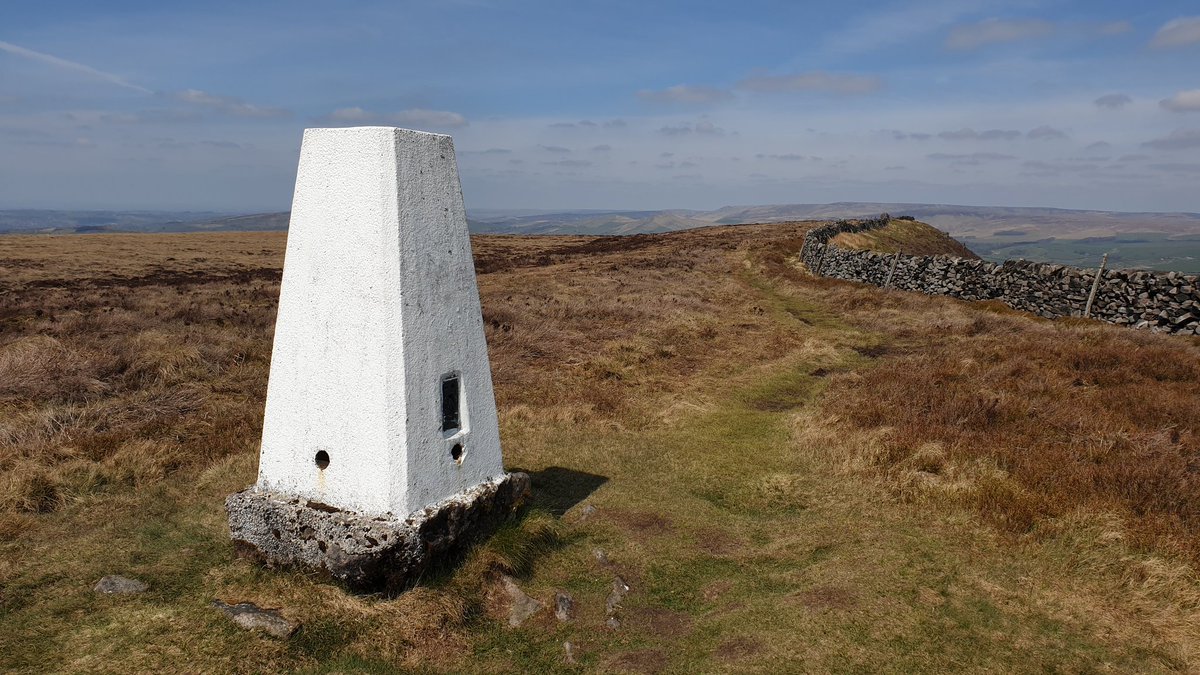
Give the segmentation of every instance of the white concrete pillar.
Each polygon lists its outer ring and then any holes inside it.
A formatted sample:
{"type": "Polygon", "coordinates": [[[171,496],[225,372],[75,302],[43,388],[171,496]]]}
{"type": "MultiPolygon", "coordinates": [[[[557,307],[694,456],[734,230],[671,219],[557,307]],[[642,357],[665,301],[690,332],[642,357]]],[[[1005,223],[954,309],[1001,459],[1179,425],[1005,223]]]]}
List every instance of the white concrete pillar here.
{"type": "Polygon", "coordinates": [[[466,219],[451,137],[388,127],[305,130],[290,222],[265,413],[257,490],[305,498],[346,511],[402,517],[503,475],[497,418],[466,219]]]}

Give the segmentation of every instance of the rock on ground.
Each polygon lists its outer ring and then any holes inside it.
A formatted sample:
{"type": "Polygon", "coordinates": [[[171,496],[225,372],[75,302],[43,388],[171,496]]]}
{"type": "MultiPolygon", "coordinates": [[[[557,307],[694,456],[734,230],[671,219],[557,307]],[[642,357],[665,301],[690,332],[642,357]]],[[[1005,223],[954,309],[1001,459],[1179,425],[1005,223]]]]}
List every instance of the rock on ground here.
{"type": "Polygon", "coordinates": [[[561,622],[568,621],[573,618],[574,612],[574,600],[572,596],[565,592],[557,592],[555,595],[555,616],[561,622]]]}
{"type": "Polygon", "coordinates": [[[510,626],[518,626],[543,608],[543,603],[531,597],[518,587],[513,578],[506,575],[501,578],[503,588],[510,599],[508,622],[510,626]]]}
{"type": "Polygon", "coordinates": [[[109,575],[100,579],[93,588],[94,592],[102,594],[133,594],[145,592],[149,589],[148,585],[138,580],[117,575],[109,575]]]}
{"type": "Polygon", "coordinates": [[[226,614],[237,625],[248,630],[261,630],[274,637],[282,639],[288,638],[298,629],[299,625],[284,618],[278,610],[260,608],[252,603],[239,603],[231,605],[218,600],[213,600],[212,605],[226,614]]]}

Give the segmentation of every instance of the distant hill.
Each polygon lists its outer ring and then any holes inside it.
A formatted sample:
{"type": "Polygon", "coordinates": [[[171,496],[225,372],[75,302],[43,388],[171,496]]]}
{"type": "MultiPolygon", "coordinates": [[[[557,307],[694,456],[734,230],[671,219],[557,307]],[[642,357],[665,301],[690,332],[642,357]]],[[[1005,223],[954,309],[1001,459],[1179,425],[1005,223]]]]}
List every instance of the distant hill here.
{"type": "Polygon", "coordinates": [[[204,231],[255,231],[286,230],[288,223],[289,212],[243,215],[215,212],[124,211],[0,210],[0,234],[82,234],[112,232],[181,232],[204,231]]]}
{"type": "MultiPolygon", "coordinates": [[[[547,211],[470,209],[468,219],[472,232],[495,234],[568,234],[613,235],[659,233],[712,225],[875,216],[884,212],[894,215],[909,215],[949,233],[986,259],[1024,258],[1088,266],[1096,264],[1103,253],[1112,253],[1112,265],[1200,272],[1200,214],[1096,211],[1026,207],[990,207],[936,204],[860,202],[842,202],[826,204],[797,204],[724,207],[713,211],[679,210],[604,211],[600,210],[547,211]]],[[[289,213],[239,214],[215,212],[0,210],[0,233],[47,233],[242,231],[286,230],[289,213]]]]}
{"type": "Polygon", "coordinates": [[[659,211],[595,211],[548,213],[495,217],[472,213],[468,214],[472,231],[479,233],[506,234],[591,234],[600,235],[662,233],[716,224],[708,212],[681,210],[659,211]]]}
{"type": "Polygon", "coordinates": [[[1150,232],[1169,234],[1200,235],[1200,213],[1121,212],[1025,207],[991,207],[937,204],[840,202],[828,204],[807,204],[727,207],[706,214],[713,222],[727,224],[746,222],[777,222],[796,219],[841,218],[889,213],[893,215],[910,215],[946,231],[958,238],[1037,238],[1050,237],[1074,239],[1111,236],[1121,233],[1150,232]]]}
{"type": "MultiPolygon", "coordinates": [[[[665,232],[709,225],[872,216],[884,212],[894,215],[911,215],[959,238],[992,239],[1010,242],[1033,241],[1049,237],[1060,239],[1084,239],[1145,232],[1186,236],[1200,235],[1200,214],[1096,211],[1023,207],[988,207],[936,204],[851,202],[745,206],[730,206],[711,211],[683,210],[598,211],[472,210],[468,213],[471,230],[480,233],[564,234],[629,234],[665,232]]],[[[240,230],[286,230],[288,213],[239,214],[211,212],[0,210],[0,233],[29,232],[151,231],[155,232],[240,230]]]]}

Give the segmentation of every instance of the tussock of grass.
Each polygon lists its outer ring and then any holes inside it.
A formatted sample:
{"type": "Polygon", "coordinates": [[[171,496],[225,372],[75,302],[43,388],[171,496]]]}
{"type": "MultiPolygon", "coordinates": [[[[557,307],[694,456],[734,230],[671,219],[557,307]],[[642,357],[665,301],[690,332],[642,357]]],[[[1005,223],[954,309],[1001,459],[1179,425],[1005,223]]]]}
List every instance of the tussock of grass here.
{"type": "Polygon", "coordinates": [[[566,538],[560,520],[544,512],[534,511],[514,522],[510,522],[498,529],[496,533],[472,553],[462,578],[471,579],[483,578],[494,573],[500,573],[524,578],[533,573],[535,564],[549,553],[565,544],[566,538]]]}

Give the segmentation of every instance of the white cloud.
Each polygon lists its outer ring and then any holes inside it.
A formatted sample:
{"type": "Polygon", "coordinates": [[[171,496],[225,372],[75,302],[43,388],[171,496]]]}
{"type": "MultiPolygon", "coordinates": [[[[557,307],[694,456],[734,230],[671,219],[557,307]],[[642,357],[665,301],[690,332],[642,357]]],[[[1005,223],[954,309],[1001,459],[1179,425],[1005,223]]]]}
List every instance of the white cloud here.
{"type": "Polygon", "coordinates": [[[1168,136],[1147,141],[1141,144],[1146,147],[1162,150],[1174,150],[1196,148],[1200,148],[1200,129],[1182,129],[1171,132],[1168,136]]]}
{"type": "Polygon", "coordinates": [[[261,106],[247,103],[237,98],[217,95],[194,89],[188,89],[169,94],[170,98],[181,102],[205,107],[231,116],[247,118],[284,118],[290,116],[290,112],[281,108],[261,106]]]}
{"type": "Polygon", "coordinates": [[[153,93],[150,89],[130,82],[120,76],[102,71],[87,65],[32,50],[4,41],[0,41],[0,50],[20,57],[48,64],[61,69],[77,72],[102,80],[121,87],[147,94],[153,93]]]}
{"type": "Polygon", "coordinates": [[[820,71],[810,71],[798,73],[779,75],[768,75],[764,74],[752,75],[744,79],[737,85],[739,89],[757,92],[786,92],[817,91],[844,94],[863,94],[877,91],[883,87],[883,80],[876,76],[828,73],[820,71]]]}
{"type": "Polygon", "coordinates": [[[1047,21],[1036,19],[1028,19],[1008,20],[992,18],[976,23],[959,25],[952,28],[946,38],[945,45],[948,49],[961,51],[976,49],[988,45],[1020,41],[1044,37],[1054,32],[1054,25],[1047,21]]]}
{"type": "Polygon", "coordinates": [[[1029,131],[1027,137],[1034,140],[1052,140],[1065,139],[1068,137],[1066,133],[1058,129],[1046,125],[1042,125],[1029,131]]]}
{"type": "Polygon", "coordinates": [[[1200,112],[1200,89],[1181,91],[1169,98],[1160,101],[1160,106],[1163,108],[1173,112],[1200,112]]]}
{"type": "Polygon", "coordinates": [[[978,132],[970,128],[963,128],[956,131],[945,131],[938,134],[938,137],[944,140],[958,141],[961,140],[980,140],[984,141],[1003,140],[1014,140],[1021,137],[1021,132],[1016,130],[1008,130],[994,129],[978,132]]]}
{"type": "Polygon", "coordinates": [[[403,110],[395,113],[375,113],[359,107],[339,108],[330,114],[317,119],[321,123],[347,126],[351,125],[392,125],[416,128],[426,127],[448,129],[462,128],[468,125],[466,118],[458,113],[447,111],[440,111],[417,108],[403,110]]]}
{"type": "Polygon", "coordinates": [[[583,168],[592,166],[593,162],[586,160],[565,159],[553,161],[542,162],[542,164],[567,168],[583,168]]]}
{"type": "Polygon", "coordinates": [[[1098,107],[1109,109],[1119,109],[1133,102],[1132,98],[1126,94],[1118,93],[1103,95],[1092,102],[1098,107]]]}
{"type": "Polygon", "coordinates": [[[798,153],[766,154],[760,153],[755,155],[756,158],[761,159],[771,159],[783,161],[802,161],[809,158],[798,153]]]}
{"type": "Polygon", "coordinates": [[[824,51],[837,55],[862,53],[880,50],[897,45],[907,45],[987,7],[990,3],[986,0],[928,0],[922,1],[906,0],[882,9],[871,7],[844,29],[836,31],[825,40],[824,51]]]}
{"type": "Polygon", "coordinates": [[[1186,46],[1200,43],[1200,16],[1192,16],[1190,17],[1180,17],[1172,20],[1163,25],[1152,38],[1150,46],[1156,48],[1170,48],[1186,46]]]}
{"type": "Polygon", "coordinates": [[[975,166],[980,165],[985,162],[1014,160],[1016,157],[1005,154],[990,152],[977,152],[968,154],[938,153],[933,153],[926,156],[927,158],[942,161],[948,161],[953,164],[975,166]]]}
{"type": "Polygon", "coordinates": [[[679,84],[662,90],[641,90],[637,92],[637,97],[644,101],[661,104],[682,104],[691,105],[716,103],[732,98],[732,93],[715,87],[679,84]]]}
{"type": "Polygon", "coordinates": [[[1100,165],[1094,162],[1064,161],[1054,161],[1030,160],[1022,163],[1022,168],[1033,170],[1038,173],[1033,175],[1042,175],[1054,173],[1088,171],[1099,169],[1100,165]]]}
{"type": "Polygon", "coordinates": [[[659,128],[658,133],[665,136],[682,136],[693,135],[724,136],[726,131],[707,120],[702,120],[694,124],[688,123],[676,125],[669,125],[659,128]]]}
{"type": "Polygon", "coordinates": [[[1152,169],[1172,173],[1200,173],[1200,163],[1158,163],[1146,165],[1152,169]]]}

